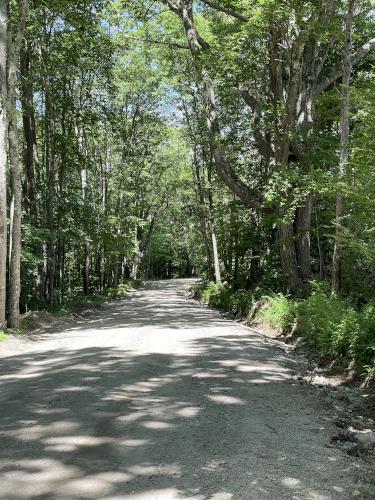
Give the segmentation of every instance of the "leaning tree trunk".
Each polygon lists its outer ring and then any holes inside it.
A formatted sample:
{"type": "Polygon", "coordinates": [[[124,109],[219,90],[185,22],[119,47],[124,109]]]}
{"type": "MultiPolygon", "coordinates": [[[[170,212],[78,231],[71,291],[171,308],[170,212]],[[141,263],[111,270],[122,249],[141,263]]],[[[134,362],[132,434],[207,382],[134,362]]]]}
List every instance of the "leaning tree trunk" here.
{"type": "MultiPolygon", "coordinates": [[[[340,161],[338,176],[340,180],[344,177],[349,157],[349,115],[350,109],[349,90],[351,70],[352,34],[353,15],[354,11],[355,0],[348,0],[348,7],[345,34],[345,44],[343,52],[343,70],[342,93],[342,107],[341,130],[341,138],[340,161]]],[[[332,266],[332,292],[338,293],[340,289],[340,282],[342,255],[342,235],[341,224],[343,213],[344,194],[340,192],[337,197],[336,202],[336,219],[335,242],[332,266]]]]}
{"type": "Polygon", "coordinates": [[[7,202],[6,198],[7,190],[7,181],[6,177],[7,163],[7,116],[6,109],[7,95],[6,88],[7,46],[7,29],[8,23],[7,0],[0,0],[0,94],[1,97],[0,102],[0,330],[6,326],[6,271],[7,249],[7,202]]]}

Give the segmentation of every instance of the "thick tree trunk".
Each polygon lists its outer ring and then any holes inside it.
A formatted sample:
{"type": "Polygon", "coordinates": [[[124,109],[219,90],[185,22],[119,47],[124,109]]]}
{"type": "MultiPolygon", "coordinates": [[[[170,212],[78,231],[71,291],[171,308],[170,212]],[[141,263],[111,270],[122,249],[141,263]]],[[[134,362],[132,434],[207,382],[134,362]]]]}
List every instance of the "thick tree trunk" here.
{"type": "MultiPolygon", "coordinates": [[[[348,5],[345,35],[345,44],[343,52],[343,70],[342,93],[342,107],[341,130],[341,139],[340,160],[338,177],[340,179],[344,177],[349,157],[349,116],[350,110],[349,89],[351,73],[352,32],[352,28],[355,0],[348,0],[348,5]]],[[[341,227],[343,212],[344,195],[341,191],[336,198],[336,219],[335,242],[332,266],[332,292],[338,293],[340,289],[341,268],[342,254],[342,232],[341,227]]]]}
{"type": "MultiPolygon", "coordinates": [[[[281,263],[283,274],[287,281],[287,289],[288,293],[294,292],[298,287],[300,283],[298,271],[294,234],[294,228],[292,223],[281,221],[278,225],[278,241],[280,252],[281,263]]],[[[280,207],[279,214],[282,219],[286,216],[285,211],[280,207]]]]}
{"type": "Polygon", "coordinates": [[[8,22],[8,2],[5,0],[0,0],[0,90],[1,94],[0,105],[0,330],[6,326],[6,278],[7,256],[7,181],[6,177],[7,165],[7,114],[6,110],[7,94],[7,76],[7,54],[8,44],[7,40],[8,22]]]}
{"type": "Polygon", "coordinates": [[[315,216],[316,236],[317,244],[319,259],[319,275],[321,279],[324,279],[325,275],[325,268],[324,264],[325,264],[324,254],[321,243],[320,231],[318,215],[317,204],[315,206],[315,216]]]}
{"type": "Polygon", "coordinates": [[[307,281],[311,276],[311,257],[310,253],[311,243],[310,237],[311,221],[313,202],[313,196],[310,194],[305,204],[297,209],[295,222],[296,244],[296,252],[299,275],[303,281],[307,281]]]}
{"type": "MultiPolygon", "coordinates": [[[[288,293],[293,293],[298,288],[300,281],[298,270],[298,265],[296,248],[294,223],[296,216],[295,212],[291,214],[289,205],[287,201],[290,195],[289,191],[282,193],[285,197],[284,203],[278,207],[278,213],[280,220],[278,224],[278,240],[282,271],[287,283],[287,289],[288,293]]],[[[287,165],[289,157],[289,143],[281,140],[275,143],[276,158],[276,165],[287,165]]]]}

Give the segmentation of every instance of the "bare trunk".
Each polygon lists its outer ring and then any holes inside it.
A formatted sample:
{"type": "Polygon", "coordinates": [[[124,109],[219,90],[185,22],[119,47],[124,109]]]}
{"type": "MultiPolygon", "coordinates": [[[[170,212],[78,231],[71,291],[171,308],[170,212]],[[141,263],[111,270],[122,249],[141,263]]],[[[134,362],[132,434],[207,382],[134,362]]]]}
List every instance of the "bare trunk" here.
{"type": "Polygon", "coordinates": [[[205,246],[209,277],[214,279],[215,271],[215,267],[213,254],[212,241],[210,243],[209,235],[206,205],[206,201],[203,186],[203,182],[197,157],[195,159],[195,169],[194,173],[195,175],[197,195],[200,209],[199,214],[201,221],[200,228],[204,245],[205,246]]]}
{"type": "Polygon", "coordinates": [[[84,244],[84,256],[83,277],[83,290],[85,295],[88,295],[90,290],[90,244],[87,238],[84,244]]]}
{"type": "Polygon", "coordinates": [[[7,95],[6,86],[7,46],[7,28],[8,24],[7,1],[0,0],[0,90],[1,94],[0,105],[0,330],[6,326],[6,272],[7,250],[7,202],[6,198],[7,192],[7,181],[6,177],[7,163],[7,116],[6,109],[7,95]]]}
{"type": "Polygon", "coordinates": [[[9,78],[9,123],[8,135],[9,141],[10,188],[11,192],[10,217],[9,246],[9,280],[8,303],[8,323],[11,328],[16,328],[19,326],[20,314],[19,310],[20,288],[20,266],[21,244],[21,222],[22,210],[21,206],[22,194],[22,189],[18,145],[18,136],[16,112],[16,101],[14,93],[15,79],[15,72],[13,76],[9,78]]]}
{"type": "Polygon", "coordinates": [[[220,262],[215,228],[213,209],[213,199],[211,186],[212,184],[212,180],[211,175],[210,166],[208,166],[208,172],[207,170],[208,180],[208,203],[209,201],[208,210],[208,216],[210,228],[212,244],[212,251],[214,263],[215,277],[215,281],[218,285],[222,284],[221,272],[220,267],[220,262]]]}
{"type": "MultiPolygon", "coordinates": [[[[79,151],[82,156],[83,160],[83,167],[81,171],[81,178],[82,196],[83,202],[85,205],[86,201],[88,192],[88,172],[86,167],[84,163],[85,161],[85,156],[83,148],[83,133],[82,128],[76,126],[76,133],[78,141],[78,145],[79,151]]],[[[84,295],[88,295],[90,288],[90,242],[88,237],[86,233],[85,238],[83,252],[84,256],[83,269],[83,289],[84,295]]]]}
{"type": "Polygon", "coordinates": [[[33,97],[32,82],[32,77],[30,69],[30,57],[28,48],[24,47],[21,52],[21,62],[20,66],[21,74],[21,97],[23,120],[24,142],[25,140],[24,151],[25,175],[25,191],[26,205],[32,221],[36,225],[38,216],[35,192],[35,169],[39,163],[37,152],[37,147],[35,125],[33,97]]]}
{"type": "MultiPolygon", "coordinates": [[[[340,179],[344,177],[349,157],[349,114],[350,110],[349,89],[351,73],[352,32],[353,17],[355,0],[348,0],[348,7],[345,34],[345,44],[343,52],[343,71],[342,94],[342,108],[341,131],[341,140],[340,161],[338,177],[340,179]]],[[[343,207],[344,197],[343,193],[339,193],[336,200],[336,215],[335,222],[336,226],[335,235],[335,242],[332,266],[332,292],[338,293],[340,289],[341,268],[342,254],[342,232],[341,227],[343,212],[343,207]]]]}
{"type": "Polygon", "coordinates": [[[321,279],[324,279],[325,275],[324,266],[324,254],[322,248],[320,234],[319,222],[318,217],[317,205],[316,204],[315,211],[316,235],[317,243],[319,258],[319,275],[321,279]]]}
{"type": "MultiPolygon", "coordinates": [[[[289,211],[291,210],[286,200],[283,205],[279,207],[278,213],[280,218],[277,230],[278,230],[278,239],[282,271],[287,283],[287,290],[289,294],[296,291],[300,283],[296,248],[294,224],[296,213],[290,214],[289,211]]],[[[277,149],[276,163],[280,165],[286,165],[288,162],[289,148],[289,144],[281,142],[279,146],[276,142],[276,151],[277,149]]],[[[287,200],[289,196],[289,191],[282,194],[284,194],[287,200]]]]}
{"type": "Polygon", "coordinates": [[[22,191],[22,186],[19,155],[18,126],[17,122],[16,99],[17,72],[19,64],[19,58],[22,41],[24,36],[28,6],[28,0],[23,0],[21,7],[21,16],[15,40],[13,42],[11,32],[9,27],[8,42],[8,75],[7,82],[8,88],[7,92],[8,118],[9,160],[10,174],[11,201],[10,220],[9,261],[9,281],[8,314],[9,326],[12,328],[18,328],[20,320],[20,311],[19,304],[20,300],[21,284],[20,262],[21,254],[22,191]]]}
{"type": "MultiPolygon", "coordinates": [[[[292,223],[286,222],[280,222],[278,226],[278,240],[280,251],[281,263],[283,274],[287,281],[287,292],[294,292],[298,287],[300,282],[298,272],[296,253],[294,238],[294,228],[292,223]]],[[[284,212],[281,208],[279,213],[281,218],[286,217],[284,212]]]]}
{"type": "Polygon", "coordinates": [[[297,209],[296,214],[295,228],[296,238],[296,247],[298,268],[300,277],[303,281],[307,281],[311,276],[311,262],[310,249],[311,243],[310,238],[311,218],[313,203],[313,196],[310,194],[305,204],[297,209]]]}
{"type": "Polygon", "coordinates": [[[132,265],[131,275],[131,279],[138,279],[140,270],[141,263],[143,258],[143,253],[141,247],[141,238],[142,240],[141,231],[140,229],[137,225],[135,228],[134,240],[135,250],[132,265]]]}
{"type": "Polygon", "coordinates": [[[45,156],[46,160],[47,188],[47,226],[49,230],[49,235],[47,243],[47,270],[46,274],[48,290],[48,302],[52,305],[54,301],[55,283],[56,261],[56,242],[55,237],[54,208],[55,186],[55,164],[53,141],[54,143],[54,132],[52,126],[53,121],[51,115],[51,110],[48,79],[47,76],[46,81],[45,95],[46,99],[46,129],[45,134],[46,148],[46,152],[45,156]]]}

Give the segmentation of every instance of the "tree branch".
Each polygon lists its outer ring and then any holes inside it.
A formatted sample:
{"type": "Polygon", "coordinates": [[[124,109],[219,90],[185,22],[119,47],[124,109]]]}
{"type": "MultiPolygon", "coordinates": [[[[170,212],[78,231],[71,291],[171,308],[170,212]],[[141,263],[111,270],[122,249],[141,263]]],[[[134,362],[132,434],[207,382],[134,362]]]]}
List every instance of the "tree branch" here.
{"type": "Polygon", "coordinates": [[[228,7],[223,6],[215,1],[209,0],[202,0],[200,1],[213,9],[224,13],[241,21],[246,22],[250,19],[249,18],[242,14],[228,7]]]}
{"type": "Polygon", "coordinates": [[[178,5],[175,4],[173,0],[162,0],[163,3],[168,6],[169,9],[173,12],[178,15],[179,13],[178,5]]]}
{"type": "MultiPolygon", "coordinates": [[[[312,93],[314,97],[318,96],[332,84],[343,76],[343,69],[341,63],[334,67],[330,75],[321,80],[313,89],[312,93]]],[[[370,52],[375,49],[375,37],[361,47],[352,55],[351,59],[351,63],[352,67],[356,66],[364,59],[365,59],[370,52]]]]}
{"type": "Polygon", "coordinates": [[[126,38],[135,40],[136,41],[153,44],[163,45],[175,48],[187,50],[190,50],[190,47],[186,44],[181,44],[177,42],[169,42],[165,41],[146,38],[141,38],[131,37],[127,36],[126,38]]]}
{"type": "Polygon", "coordinates": [[[254,124],[253,129],[253,133],[255,141],[255,145],[258,151],[263,158],[268,162],[273,155],[273,151],[271,146],[262,133],[260,128],[261,122],[261,116],[262,114],[260,105],[258,101],[245,87],[241,86],[240,88],[240,92],[245,102],[251,109],[253,114],[254,124]]]}
{"type": "Polygon", "coordinates": [[[20,7],[20,18],[18,24],[18,30],[17,30],[14,42],[9,41],[10,45],[10,51],[9,49],[11,59],[14,58],[18,58],[21,49],[21,45],[24,37],[26,26],[27,19],[29,11],[29,0],[22,0],[20,7]]]}

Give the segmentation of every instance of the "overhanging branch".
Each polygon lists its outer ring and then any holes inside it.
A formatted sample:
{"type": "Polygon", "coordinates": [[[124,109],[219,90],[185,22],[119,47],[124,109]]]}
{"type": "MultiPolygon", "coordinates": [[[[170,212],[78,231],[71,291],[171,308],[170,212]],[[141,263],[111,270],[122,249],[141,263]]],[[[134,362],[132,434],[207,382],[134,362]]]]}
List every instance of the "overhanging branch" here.
{"type": "MultiPolygon", "coordinates": [[[[318,96],[332,84],[343,76],[343,72],[342,63],[335,66],[330,75],[321,80],[313,89],[313,96],[318,96]]],[[[371,51],[375,49],[375,37],[361,47],[352,55],[351,60],[351,64],[353,68],[358,65],[361,61],[365,59],[371,51]]]]}
{"type": "Polygon", "coordinates": [[[224,6],[215,1],[209,0],[202,0],[200,1],[213,9],[224,13],[241,21],[245,22],[249,20],[249,18],[233,9],[229,7],[224,6]]]}

